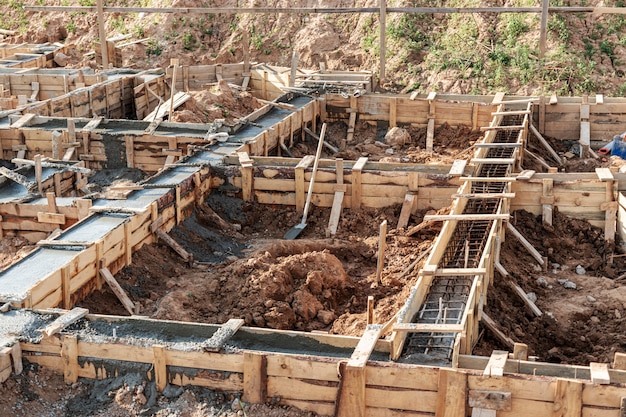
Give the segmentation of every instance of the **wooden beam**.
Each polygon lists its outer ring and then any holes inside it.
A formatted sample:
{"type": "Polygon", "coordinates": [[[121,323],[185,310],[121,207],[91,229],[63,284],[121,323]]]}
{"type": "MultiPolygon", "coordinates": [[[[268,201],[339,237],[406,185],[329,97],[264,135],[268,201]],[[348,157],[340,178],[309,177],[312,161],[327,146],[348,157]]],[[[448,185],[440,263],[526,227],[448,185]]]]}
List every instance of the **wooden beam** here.
{"type": "Polygon", "coordinates": [[[589,367],[590,367],[591,379],[594,384],[606,385],[610,384],[610,376],[608,368],[608,364],[592,362],[590,362],[589,367]]]}
{"type": "Polygon", "coordinates": [[[362,171],[364,167],[368,160],[368,157],[360,157],[357,161],[353,166],[352,171],[352,209],[361,209],[362,200],[362,171]]]}
{"type": "Polygon", "coordinates": [[[113,292],[117,297],[128,312],[132,315],[134,314],[134,304],[129,298],[126,293],[111,273],[108,268],[105,267],[100,269],[100,273],[109,286],[113,292]]]}
{"type": "Polygon", "coordinates": [[[409,219],[416,201],[416,193],[409,191],[405,196],[400,215],[398,219],[397,227],[398,229],[402,228],[406,228],[408,225],[409,219]]]}
{"type": "Polygon", "coordinates": [[[160,229],[156,229],[155,233],[158,237],[160,239],[169,246],[185,260],[185,261],[190,262],[194,257],[188,252],[179,244],[164,231],[160,229]]]}
{"type": "Polygon", "coordinates": [[[41,332],[48,336],[52,336],[63,329],[69,325],[74,323],[88,314],[89,310],[84,308],[76,307],[71,310],[61,315],[51,323],[47,325],[44,329],[40,329],[40,333],[41,332]]]}
{"type": "Polygon", "coordinates": [[[510,287],[513,291],[519,298],[524,304],[527,310],[537,317],[542,316],[542,312],[536,305],[532,300],[530,300],[522,288],[518,284],[511,280],[506,281],[510,287]]]}
{"type": "Polygon", "coordinates": [[[515,193],[471,193],[467,194],[452,194],[450,198],[456,199],[454,198],[473,199],[487,199],[491,198],[502,199],[510,199],[515,198],[515,193]]]}
{"type": "Polygon", "coordinates": [[[497,339],[511,349],[513,349],[515,342],[501,331],[495,322],[483,311],[481,321],[492,333],[497,339]]]}
{"type": "Polygon", "coordinates": [[[263,404],[267,399],[267,357],[261,353],[249,351],[244,351],[243,394],[242,400],[250,403],[263,404]]]}
{"type": "Polygon", "coordinates": [[[78,360],[78,349],[77,336],[74,334],[67,334],[62,337],[61,352],[61,358],[63,365],[63,369],[64,381],[68,384],[72,384],[78,381],[78,376],[79,367],[78,360]]]}
{"type": "Polygon", "coordinates": [[[155,380],[156,388],[158,392],[163,392],[168,384],[167,371],[167,364],[165,350],[165,346],[156,344],[152,346],[153,356],[153,363],[155,380]]]}
{"type": "Polygon", "coordinates": [[[467,164],[467,160],[461,159],[463,160],[455,160],[452,165],[449,171],[448,175],[454,177],[463,175],[467,164]]]}
{"type": "Polygon", "coordinates": [[[494,148],[518,148],[522,146],[522,145],[523,144],[518,142],[510,143],[488,142],[486,143],[477,143],[473,145],[476,148],[487,148],[491,149],[494,148]]]}
{"type": "Polygon", "coordinates": [[[533,124],[529,124],[529,129],[534,135],[540,143],[548,152],[557,164],[562,165],[562,161],[561,157],[557,153],[533,124]]]}
{"type": "Polygon", "coordinates": [[[475,164],[514,164],[515,162],[515,158],[474,158],[470,161],[475,164]]]}
{"type": "Polygon", "coordinates": [[[442,367],[439,370],[439,377],[437,391],[437,400],[435,412],[435,417],[465,417],[467,414],[466,409],[467,393],[468,389],[467,384],[467,374],[459,370],[442,367]]]}
{"type": "Polygon", "coordinates": [[[575,380],[569,380],[558,378],[555,385],[555,389],[553,411],[552,417],[578,417],[582,415],[583,402],[582,398],[583,382],[575,380]]]}
{"type": "Polygon", "coordinates": [[[535,259],[540,265],[544,266],[544,261],[543,257],[517,229],[509,222],[507,222],[507,230],[518,240],[535,259]]]}
{"type": "Polygon", "coordinates": [[[380,285],[382,277],[382,272],[384,267],[385,255],[386,244],[387,226],[387,220],[384,220],[380,225],[379,230],[379,234],[378,255],[377,259],[376,282],[380,285]]]}
{"type": "Polygon", "coordinates": [[[496,378],[502,378],[503,374],[504,368],[508,359],[508,352],[495,350],[491,355],[488,363],[485,369],[484,368],[483,376],[491,377],[496,378]]]}
{"type": "Polygon", "coordinates": [[[214,352],[218,352],[235,333],[242,327],[244,323],[244,319],[233,319],[231,318],[225,323],[207,340],[201,344],[202,349],[206,351],[214,352]]]}

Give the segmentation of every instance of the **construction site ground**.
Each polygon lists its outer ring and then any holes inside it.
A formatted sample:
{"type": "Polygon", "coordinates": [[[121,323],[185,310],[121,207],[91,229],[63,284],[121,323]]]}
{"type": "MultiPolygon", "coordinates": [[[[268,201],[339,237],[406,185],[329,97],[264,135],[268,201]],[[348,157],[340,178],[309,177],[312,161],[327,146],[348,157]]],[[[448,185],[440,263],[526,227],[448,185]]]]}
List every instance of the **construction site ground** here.
{"type": "MultiPolygon", "coordinates": [[[[403,304],[416,281],[419,264],[407,274],[401,274],[436,239],[441,223],[433,223],[409,238],[403,229],[395,229],[401,206],[379,209],[343,210],[337,233],[331,240],[325,234],[331,209],[312,207],[305,229],[297,240],[281,239],[287,230],[302,220],[293,207],[269,206],[245,202],[233,195],[216,191],[189,217],[169,234],[194,256],[194,264],[184,263],[167,245],[149,244],[133,255],[133,263],[115,277],[146,317],[222,324],[231,318],[244,318],[246,326],[254,326],[360,336],[366,325],[368,295],[375,298],[375,322],[385,323],[403,304]],[[380,224],[386,219],[389,225],[385,263],[381,281],[376,281],[376,265],[380,224]],[[215,224],[212,211],[235,227],[226,230],[215,224]]],[[[550,261],[545,272],[513,237],[507,237],[501,256],[502,265],[525,291],[535,293],[543,316],[538,319],[525,312],[521,303],[500,276],[490,289],[485,310],[511,339],[528,344],[531,353],[543,361],[578,364],[610,362],[614,352],[626,346],[622,316],[626,313],[626,287],[622,284],[626,268],[626,258],[618,256],[620,246],[606,244],[601,230],[581,220],[573,220],[555,212],[553,227],[542,226],[541,217],[522,211],[514,212],[511,223],[550,261]],[[566,282],[577,284],[575,289],[564,288],[566,282]],[[576,273],[579,265],[586,272],[576,273]]],[[[253,416],[300,417],[314,414],[273,405],[247,405],[239,411],[234,396],[200,389],[170,389],[157,397],[153,387],[137,375],[100,382],[81,382],[67,387],[62,376],[28,366],[25,373],[6,382],[0,408],[6,415],[25,416],[111,416],[142,415],[171,416],[253,416]]],[[[402,145],[384,145],[386,129],[360,121],[356,128],[357,144],[337,154],[323,153],[324,158],[356,159],[364,155],[373,160],[419,163],[446,163],[471,156],[471,146],[482,134],[467,128],[440,127],[435,133],[436,153],[425,152],[426,128],[407,127],[411,139],[402,145]]],[[[124,315],[128,314],[107,286],[79,303],[93,313],[124,315]]],[[[0,241],[3,266],[11,263],[32,249],[25,240],[7,237],[0,241]]],[[[495,349],[506,349],[488,331],[484,331],[473,353],[487,356],[495,349]]],[[[348,130],[342,121],[329,124],[326,141],[338,146],[348,130]]],[[[572,159],[568,169],[590,171],[597,167],[620,162],[572,159]]],[[[101,188],[116,179],[137,181],[136,172],[101,173],[98,181],[101,188]]],[[[315,140],[296,143],[292,151],[296,157],[315,153],[315,140]]],[[[189,107],[174,114],[181,120],[192,119],[205,111],[189,107]]],[[[411,216],[409,227],[421,223],[426,210],[411,216]]]]}

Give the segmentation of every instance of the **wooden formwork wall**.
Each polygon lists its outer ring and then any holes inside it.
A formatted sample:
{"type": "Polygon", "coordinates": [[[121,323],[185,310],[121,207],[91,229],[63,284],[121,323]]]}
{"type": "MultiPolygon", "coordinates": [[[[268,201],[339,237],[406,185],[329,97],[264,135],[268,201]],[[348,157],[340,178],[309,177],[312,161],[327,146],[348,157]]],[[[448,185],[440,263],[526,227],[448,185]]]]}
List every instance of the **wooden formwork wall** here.
{"type": "MultiPolygon", "coordinates": [[[[438,172],[428,172],[428,168],[422,166],[423,172],[412,170],[402,164],[367,163],[362,167],[356,166],[356,161],[344,161],[344,179],[345,194],[343,207],[357,208],[362,206],[379,208],[397,204],[402,204],[407,193],[416,192],[416,202],[413,210],[429,208],[437,209],[448,206],[451,201],[451,196],[458,188],[460,184],[458,177],[449,177],[445,168],[438,172]]],[[[226,157],[226,162],[232,164],[225,172],[226,177],[234,186],[242,188],[244,196],[263,204],[295,205],[299,210],[304,207],[306,191],[312,174],[311,168],[294,167],[292,159],[252,157],[255,162],[255,167],[239,167],[236,157],[226,157]]],[[[331,207],[337,185],[335,161],[321,159],[313,188],[312,204],[322,207],[331,207]]]]}
{"type": "Polygon", "coordinates": [[[20,44],[21,45],[5,44],[0,44],[0,66],[4,66],[12,68],[50,68],[55,67],[54,56],[59,52],[68,54],[69,45],[61,45],[52,51],[46,52],[40,52],[40,48],[36,45],[20,44]],[[21,59],[14,59],[19,57],[21,59]]]}
{"type": "MultiPolygon", "coordinates": [[[[5,99],[3,107],[15,108],[20,107],[22,114],[31,113],[43,116],[58,117],[85,117],[100,116],[108,118],[121,119],[134,117],[133,84],[132,77],[123,77],[98,83],[94,85],[74,89],[66,84],[57,84],[61,81],[68,82],[67,76],[53,75],[23,74],[19,76],[22,83],[17,87],[12,87],[14,92],[20,95],[25,95],[29,97],[33,94],[31,79],[49,78],[45,85],[45,90],[40,90],[39,101],[29,104],[20,105],[18,99],[5,99]],[[9,107],[5,101],[12,101],[9,107]]],[[[17,75],[11,74],[8,79],[17,77],[17,75]]],[[[0,84],[4,75],[0,74],[0,84]]],[[[77,76],[70,79],[76,82],[77,76]]]]}
{"type": "MultiPolygon", "coordinates": [[[[230,83],[241,85],[243,80],[244,66],[244,63],[224,64],[192,66],[176,66],[176,89],[179,91],[198,91],[210,89],[210,84],[216,83],[220,80],[224,80],[230,83]]],[[[169,80],[173,76],[174,67],[169,66],[166,70],[166,74],[169,80]]]]}
{"type": "MultiPolygon", "coordinates": [[[[577,370],[580,378],[589,377],[589,368],[547,364],[509,359],[504,366],[504,376],[484,376],[482,370],[444,368],[396,363],[368,362],[361,381],[352,390],[352,415],[378,417],[399,416],[431,416],[466,417],[476,408],[491,410],[500,417],[554,417],[557,409],[559,416],[620,417],[624,411],[622,399],[626,394],[626,372],[610,370],[611,384],[600,385],[587,379],[573,379],[577,370]],[[531,375],[509,374],[524,369],[531,375]]],[[[82,340],[76,334],[66,333],[43,339],[39,344],[20,343],[22,355],[28,360],[63,374],[67,383],[75,382],[77,378],[102,379],[115,376],[129,363],[146,365],[149,378],[155,382],[158,390],[164,389],[167,384],[200,386],[220,391],[243,393],[243,401],[255,403],[274,401],[323,415],[334,415],[339,391],[343,382],[341,359],[246,351],[237,353],[221,353],[174,350],[162,345],[134,346],[112,341],[99,343],[82,340]]],[[[462,357],[461,364],[477,363],[484,367],[488,358],[462,357]]]]}
{"type": "MultiPolygon", "coordinates": [[[[77,253],[76,257],[64,267],[51,273],[35,285],[26,299],[21,302],[17,307],[49,308],[59,306],[69,308],[96,288],[101,288],[102,282],[98,275],[99,268],[106,267],[114,274],[132,262],[132,253],[140,249],[144,244],[153,242],[155,238],[149,226],[159,219],[160,228],[167,232],[191,214],[196,204],[204,200],[210,191],[211,183],[209,168],[201,168],[179,184],[173,187],[147,209],[129,216],[128,220],[97,241],[77,253]]],[[[35,207],[16,205],[4,207],[7,212],[17,213],[17,216],[30,214],[35,207]]],[[[22,217],[15,217],[15,223],[28,222],[22,217]]],[[[71,215],[72,209],[63,209],[71,215]]],[[[39,231],[46,231],[39,227],[39,231]]],[[[0,205],[0,211],[4,208],[0,205]]]]}
{"type": "Polygon", "coordinates": [[[595,141],[610,142],[615,134],[626,132],[626,100],[622,98],[613,98],[597,96],[595,99],[584,97],[574,98],[562,97],[556,98],[542,97],[539,103],[533,105],[533,123],[544,136],[565,140],[578,140],[581,135],[581,123],[588,122],[590,140],[595,141]]]}
{"type": "Polygon", "coordinates": [[[327,117],[331,119],[344,119],[349,117],[348,109],[356,110],[359,119],[366,121],[383,121],[388,122],[390,126],[396,126],[400,124],[410,124],[425,128],[430,120],[434,120],[435,127],[447,124],[454,127],[467,126],[474,130],[484,126],[488,126],[492,119],[491,113],[498,107],[489,103],[466,101],[455,101],[440,99],[435,99],[420,98],[412,99],[408,96],[393,96],[365,95],[357,98],[353,97],[345,98],[340,95],[327,94],[326,99],[326,106],[327,117]]]}

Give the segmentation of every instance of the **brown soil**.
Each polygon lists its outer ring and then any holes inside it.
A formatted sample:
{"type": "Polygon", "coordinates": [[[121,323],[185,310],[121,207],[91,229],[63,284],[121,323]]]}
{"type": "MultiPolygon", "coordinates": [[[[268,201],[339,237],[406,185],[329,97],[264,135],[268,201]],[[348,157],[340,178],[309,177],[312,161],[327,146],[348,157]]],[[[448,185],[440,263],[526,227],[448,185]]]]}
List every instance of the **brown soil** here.
{"type": "MultiPolygon", "coordinates": [[[[542,253],[548,255],[548,270],[543,272],[536,262],[512,236],[508,235],[501,256],[502,263],[513,279],[527,292],[534,292],[538,298],[536,304],[545,313],[540,319],[525,313],[522,303],[512,292],[506,284],[505,278],[497,275],[494,285],[490,290],[485,310],[502,328],[507,335],[516,341],[528,344],[531,352],[543,361],[577,364],[587,364],[591,362],[611,362],[615,351],[622,350],[626,344],[623,317],[626,306],[626,289],[621,276],[626,270],[625,257],[614,257],[611,264],[610,257],[615,247],[605,242],[601,229],[590,226],[588,222],[569,218],[555,211],[553,227],[542,226],[541,218],[524,211],[514,213],[513,225],[542,253]],[[576,289],[565,289],[559,280],[568,280],[576,284],[576,289]],[[578,264],[587,271],[582,275],[575,273],[578,264]],[[545,278],[545,283],[538,282],[539,277],[545,278]]],[[[504,348],[486,332],[476,348],[475,353],[488,355],[495,347],[504,348]]]]}
{"type": "Polygon", "coordinates": [[[0,239],[0,269],[3,269],[18,261],[34,250],[36,246],[30,244],[30,242],[25,238],[17,236],[8,236],[0,239]]]}

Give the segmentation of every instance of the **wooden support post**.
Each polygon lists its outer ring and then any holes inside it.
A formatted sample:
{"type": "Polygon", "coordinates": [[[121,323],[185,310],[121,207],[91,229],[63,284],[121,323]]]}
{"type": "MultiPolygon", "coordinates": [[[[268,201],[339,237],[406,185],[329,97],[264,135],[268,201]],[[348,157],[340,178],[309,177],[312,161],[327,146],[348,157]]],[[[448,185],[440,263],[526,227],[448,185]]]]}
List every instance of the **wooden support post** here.
{"type": "Polygon", "coordinates": [[[497,325],[488,315],[483,312],[482,315],[482,322],[492,333],[497,339],[511,349],[514,349],[515,342],[501,331],[497,325]]]}
{"type": "Polygon", "coordinates": [[[361,209],[362,200],[362,171],[364,167],[368,160],[368,157],[360,157],[357,162],[353,166],[351,175],[352,179],[352,188],[351,205],[352,209],[361,209]]]}
{"type": "Polygon", "coordinates": [[[589,120],[590,114],[590,108],[589,104],[580,104],[580,136],[579,140],[580,148],[580,157],[589,157],[590,141],[590,124],[589,120]]]}
{"type": "Polygon", "coordinates": [[[545,56],[547,40],[548,15],[549,11],[549,0],[542,0],[542,8],[540,26],[539,51],[539,57],[542,58],[545,56]]]}
{"type": "Polygon", "coordinates": [[[528,347],[526,344],[520,343],[514,343],[513,355],[513,359],[527,361],[528,359],[528,347]]]}
{"type": "Polygon", "coordinates": [[[125,262],[126,266],[130,266],[132,262],[132,235],[131,222],[127,221],[124,225],[124,232],[125,236],[124,240],[125,248],[125,262]]]}
{"type": "Polygon", "coordinates": [[[244,77],[242,85],[244,92],[248,87],[250,79],[250,57],[249,48],[250,44],[249,39],[249,34],[247,30],[244,30],[242,40],[243,56],[244,66],[242,76],[244,77]]]}
{"type": "Polygon", "coordinates": [[[134,161],[134,137],[132,136],[125,136],[126,154],[127,167],[130,168],[135,168],[134,161]]]}
{"type": "Polygon", "coordinates": [[[535,259],[539,263],[542,267],[545,263],[543,257],[530,243],[510,222],[507,222],[507,230],[512,233],[514,237],[518,239],[526,249],[535,259]]]}
{"type": "Polygon", "coordinates": [[[173,113],[174,109],[174,96],[176,89],[175,84],[176,86],[176,77],[179,63],[179,59],[175,58],[170,59],[170,64],[173,68],[171,86],[170,102],[169,115],[168,117],[170,121],[172,118],[173,113]]]}
{"type": "Polygon", "coordinates": [[[297,75],[297,68],[299,57],[299,56],[298,52],[294,49],[292,54],[291,65],[291,69],[289,81],[289,86],[294,88],[297,75]]]}
{"type": "Polygon", "coordinates": [[[389,126],[392,127],[396,127],[397,125],[397,97],[393,97],[389,99],[390,108],[389,119],[389,126]]]}
{"type": "Polygon", "coordinates": [[[402,228],[406,228],[408,225],[409,219],[416,201],[417,201],[415,192],[409,191],[405,196],[400,215],[398,221],[397,227],[398,229],[402,228]]]}
{"type": "Polygon", "coordinates": [[[190,262],[193,260],[193,256],[188,252],[179,244],[164,231],[159,229],[154,232],[158,237],[160,239],[169,246],[185,260],[185,261],[190,262]]]}
{"type": "Polygon", "coordinates": [[[58,208],[56,202],[55,193],[48,192],[47,194],[46,192],[46,196],[48,207],[48,212],[51,213],[58,213],[58,208]]]}
{"type": "Polygon", "coordinates": [[[351,95],[350,100],[350,107],[348,110],[349,114],[349,118],[346,142],[349,144],[353,142],[357,113],[358,115],[358,107],[357,98],[351,95]]]}
{"type": "Polygon", "coordinates": [[[183,217],[181,201],[181,187],[179,183],[175,188],[175,206],[176,224],[178,225],[184,220],[183,217]]]}
{"type": "Polygon", "coordinates": [[[426,152],[433,152],[434,146],[434,138],[435,118],[436,106],[435,104],[436,92],[430,92],[427,98],[429,104],[429,108],[427,128],[426,147],[426,152]]]}
{"type": "Polygon", "coordinates": [[[374,316],[374,297],[372,296],[368,296],[367,301],[367,323],[368,325],[373,324],[375,319],[374,316]]]}
{"type": "Polygon", "coordinates": [[[299,162],[296,166],[294,171],[295,179],[296,208],[296,212],[300,212],[304,210],[305,202],[305,188],[306,190],[305,181],[305,171],[316,158],[312,155],[305,155],[299,162]]]}
{"type": "Polygon", "coordinates": [[[466,410],[467,392],[467,376],[464,372],[457,370],[443,367],[439,369],[439,377],[437,393],[437,401],[435,413],[435,417],[465,417],[467,414],[466,410]]]}
{"type": "Polygon", "coordinates": [[[77,336],[74,334],[68,334],[63,336],[61,348],[61,357],[63,365],[63,374],[65,383],[70,384],[77,382],[78,378],[78,371],[79,367],[78,360],[78,349],[77,336]]]}
{"type": "Polygon", "coordinates": [[[62,137],[61,139],[62,134],[59,131],[55,130],[51,132],[52,138],[51,142],[52,148],[52,158],[56,160],[60,159],[61,158],[60,154],[59,149],[62,148],[62,137]]]}
{"type": "Polygon", "coordinates": [[[545,225],[552,226],[553,216],[553,206],[554,202],[553,189],[553,178],[544,178],[542,181],[542,195],[541,199],[542,207],[542,220],[545,225]]]}
{"type": "Polygon", "coordinates": [[[242,185],[242,199],[245,201],[253,201],[253,160],[250,159],[247,152],[239,152],[237,153],[241,167],[242,185]]]}
{"type": "Polygon", "coordinates": [[[71,289],[70,285],[71,273],[71,268],[69,264],[61,268],[62,292],[62,300],[64,309],[68,310],[72,307],[71,302],[71,289]]]}
{"type": "Polygon", "coordinates": [[[38,192],[41,194],[43,193],[42,184],[42,157],[40,154],[36,154],[34,158],[35,164],[35,175],[38,192]]]}
{"type": "Polygon", "coordinates": [[[379,29],[379,39],[380,65],[379,84],[382,85],[386,78],[386,13],[387,15],[386,6],[386,0],[380,0],[379,29]]]}
{"type": "Polygon", "coordinates": [[[23,371],[22,352],[21,347],[19,342],[16,342],[11,348],[11,357],[13,365],[13,370],[16,375],[20,375],[23,371]]]}
{"type": "Polygon", "coordinates": [[[335,235],[338,227],[339,220],[342,210],[345,191],[345,187],[343,183],[343,159],[337,157],[336,162],[336,179],[337,185],[334,197],[326,235],[329,237],[335,235]]]}
{"type": "Polygon", "coordinates": [[[105,25],[104,14],[104,5],[103,7],[104,0],[96,0],[97,11],[98,27],[100,44],[101,48],[102,62],[102,66],[105,70],[109,68],[109,60],[107,44],[106,37],[105,25]]]}
{"type": "Polygon", "coordinates": [[[110,287],[113,292],[117,297],[128,312],[132,315],[134,314],[134,303],[128,297],[123,289],[108,269],[109,268],[104,267],[99,270],[101,275],[110,287]]]}
{"type": "Polygon", "coordinates": [[[569,380],[558,378],[556,382],[552,417],[578,417],[582,415],[582,397],[583,385],[582,381],[574,380],[569,380]]]}
{"type": "Polygon", "coordinates": [[[261,404],[265,403],[267,396],[267,359],[265,355],[260,353],[249,351],[244,351],[243,394],[242,400],[250,403],[261,404]]]}
{"type": "Polygon", "coordinates": [[[386,219],[380,224],[379,235],[378,256],[377,260],[376,281],[377,285],[381,283],[382,276],[382,272],[384,267],[385,251],[386,247],[387,221],[386,219]]]}
{"type": "Polygon", "coordinates": [[[167,372],[167,362],[166,357],[165,346],[161,345],[153,345],[153,360],[155,379],[156,387],[158,392],[162,392],[166,387],[168,383],[167,372]]]}

